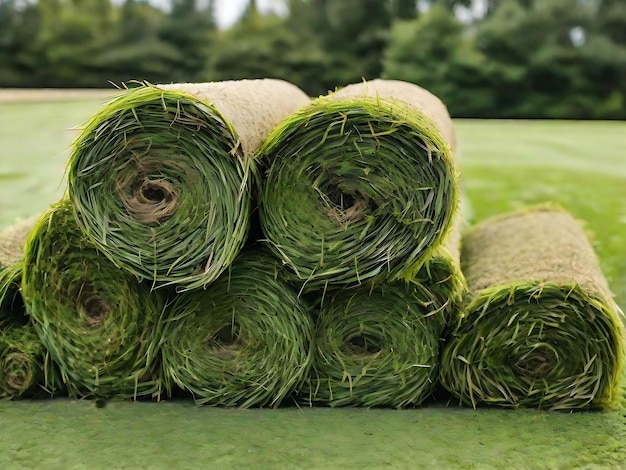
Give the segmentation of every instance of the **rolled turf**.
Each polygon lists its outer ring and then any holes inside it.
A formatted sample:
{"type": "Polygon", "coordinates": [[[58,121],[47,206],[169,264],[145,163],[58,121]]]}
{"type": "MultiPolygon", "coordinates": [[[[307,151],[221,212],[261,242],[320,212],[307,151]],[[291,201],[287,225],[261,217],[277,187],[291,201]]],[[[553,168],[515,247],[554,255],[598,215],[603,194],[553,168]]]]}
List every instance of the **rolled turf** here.
{"type": "Polygon", "coordinates": [[[482,404],[509,407],[528,407],[558,410],[611,407],[619,395],[618,381],[624,353],[622,315],[613,299],[594,252],[583,229],[571,215],[558,208],[544,206],[494,218],[477,226],[463,239],[462,264],[469,286],[470,292],[460,320],[453,331],[442,357],[441,383],[461,402],[475,407],[482,404]]]}
{"type": "Polygon", "coordinates": [[[138,283],[133,276],[117,268],[88,242],[78,227],[69,201],[62,201],[51,208],[40,220],[30,235],[25,250],[22,290],[25,303],[42,342],[59,368],[64,382],[71,396],[83,398],[135,398],[160,395],[162,383],[158,353],[158,345],[161,339],[159,327],[165,303],[160,292],[151,292],[149,283],[138,283]]]}
{"type": "Polygon", "coordinates": [[[27,315],[20,288],[23,270],[23,251],[26,239],[37,219],[33,218],[20,221],[0,233],[0,398],[9,398],[51,396],[60,391],[60,378],[56,368],[50,360],[46,350],[37,335],[27,315]]]}
{"type": "Polygon", "coordinates": [[[265,79],[193,84],[147,85],[127,91],[106,105],[88,124],[76,142],[68,166],[69,195],[74,204],[77,219],[86,236],[113,262],[140,277],[150,279],[157,286],[174,284],[181,290],[204,286],[216,279],[235,257],[247,238],[251,205],[251,186],[257,174],[254,155],[270,131],[283,119],[310,100],[300,89],[285,81],[265,79]]]}
{"type": "Polygon", "coordinates": [[[415,85],[403,82],[376,80],[351,86],[327,96],[319,98],[284,121],[268,138],[260,151],[267,168],[259,204],[261,225],[270,249],[292,270],[294,279],[305,285],[307,292],[322,289],[327,285],[353,286],[383,274],[390,279],[410,279],[438,245],[449,230],[457,203],[457,174],[452,157],[454,145],[454,128],[444,105],[429,92],[415,85]]]}
{"type": "Polygon", "coordinates": [[[12,324],[4,326],[0,331],[0,398],[29,398],[50,397],[61,394],[63,389],[58,370],[50,360],[46,350],[33,327],[29,325],[12,324]]]}
{"type": "Polygon", "coordinates": [[[302,402],[341,406],[348,405],[372,407],[383,406],[399,408],[418,405],[433,394],[438,382],[442,333],[447,323],[457,316],[465,285],[459,262],[460,219],[444,246],[440,247],[410,282],[401,281],[377,283],[371,282],[355,288],[338,290],[323,301],[317,318],[314,362],[311,373],[301,395],[302,402]]]}
{"type": "Polygon", "coordinates": [[[172,319],[166,322],[162,353],[165,375],[169,380],[171,389],[175,385],[192,393],[197,404],[205,405],[250,407],[276,407],[302,384],[307,375],[311,361],[311,345],[313,328],[309,310],[298,297],[293,288],[284,281],[277,262],[265,253],[245,251],[218,280],[206,289],[182,293],[173,306],[172,319]]]}

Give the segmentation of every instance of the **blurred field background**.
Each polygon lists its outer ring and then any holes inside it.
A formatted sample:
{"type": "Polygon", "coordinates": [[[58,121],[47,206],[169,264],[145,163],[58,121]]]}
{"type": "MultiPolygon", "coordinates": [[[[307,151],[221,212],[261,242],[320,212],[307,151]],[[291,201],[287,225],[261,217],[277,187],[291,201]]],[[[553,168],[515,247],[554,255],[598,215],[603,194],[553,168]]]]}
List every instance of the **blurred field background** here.
{"type": "Polygon", "coordinates": [[[622,0],[36,0],[0,0],[0,88],[109,88],[109,81],[119,85],[136,79],[159,83],[272,77],[286,79],[313,96],[362,80],[383,77],[418,83],[439,96],[447,104],[453,117],[597,119],[625,119],[626,111],[626,3],[622,0]]]}
{"type": "MultiPolygon", "coordinates": [[[[50,401],[0,402],[1,468],[197,468],[208,465],[221,468],[503,468],[619,468],[626,459],[626,411],[565,414],[523,410],[461,409],[455,404],[429,403],[417,410],[309,409],[285,408],[277,410],[232,410],[195,407],[191,401],[148,403],[113,402],[98,410],[92,402],[57,399],[50,401]]],[[[595,246],[619,303],[626,306],[626,170],[622,150],[626,145],[626,122],[608,122],[457,120],[460,168],[464,187],[471,202],[474,221],[524,205],[549,200],[560,202],[576,216],[587,221],[588,229],[595,234],[595,246]]],[[[89,98],[0,104],[0,227],[6,227],[16,219],[40,212],[61,195],[64,189],[64,167],[69,145],[78,133],[74,129],[91,116],[103,101],[102,94],[89,98]]]]}

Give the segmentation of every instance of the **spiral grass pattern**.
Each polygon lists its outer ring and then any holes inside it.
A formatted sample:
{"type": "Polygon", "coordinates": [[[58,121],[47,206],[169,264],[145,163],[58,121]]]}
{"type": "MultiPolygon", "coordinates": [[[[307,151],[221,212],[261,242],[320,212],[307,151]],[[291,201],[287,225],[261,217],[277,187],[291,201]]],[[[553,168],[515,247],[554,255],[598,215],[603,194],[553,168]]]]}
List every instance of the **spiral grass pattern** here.
{"type": "Polygon", "coordinates": [[[196,403],[200,405],[252,407],[275,407],[299,388],[306,377],[311,363],[311,346],[313,328],[308,307],[302,303],[291,286],[284,281],[277,263],[268,254],[245,251],[225,274],[205,290],[182,293],[174,304],[171,319],[166,322],[162,352],[165,375],[171,390],[175,385],[193,394],[196,403]]]}
{"type": "Polygon", "coordinates": [[[158,345],[160,341],[160,323],[165,301],[159,293],[151,292],[149,283],[140,283],[131,275],[117,268],[85,239],[75,220],[71,204],[66,200],[51,207],[35,227],[26,245],[22,289],[25,303],[40,338],[55,363],[59,366],[63,381],[71,396],[82,398],[134,398],[159,396],[162,385],[158,355],[158,345]]]}
{"type": "Polygon", "coordinates": [[[68,165],[69,194],[74,204],[76,217],[86,236],[114,263],[142,278],[151,279],[156,286],[173,284],[183,289],[203,286],[215,280],[233,260],[245,242],[249,223],[251,175],[256,171],[253,159],[244,157],[234,128],[214,107],[183,91],[165,90],[152,86],[144,86],[126,92],[109,103],[90,121],[76,143],[68,165]]]}
{"type": "Polygon", "coordinates": [[[301,401],[311,404],[325,404],[331,406],[385,406],[399,408],[419,405],[435,391],[438,379],[443,330],[458,314],[458,309],[466,287],[455,248],[458,238],[452,236],[422,267],[410,282],[400,281],[378,283],[374,281],[355,288],[338,290],[323,299],[317,319],[314,362],[309,379],[301,394],[301,401]]]}
{"type": "Polygon", "coordinates": [[[466,307],[467,315],[455,330],[453,339],[443,352],[442,363],[447,365],[442,371],[442,384],[464,403],[475,407],[480,404],[510,407],[527,407],[558,410],[611,407],[616,398],[622,351],[620,326],[614,312],[601,300],[589,295],[575,285],[543,284],[527,283],[481,291],[479,296],[466,307]]]}
{"type": "Polygon", "coordinates": [[[544,206],[496,217],[478,225],[464,238],[462,260],[470,291],[458,322],[453,328],[442,356],[441,383],[462,403],[476,407],[480,405],[495,405],[505,407],[527,407],[556,410],[599,409],[613,407],[620,395],[619,378],[624,356],[624,330],[621,311],[614,302],[593,250],[583,230],[571,215],[558,208],[544,206]]]}
{"type": "Polygon", "coordinates": [[[50,361],[46,350],[33,327],[26,325],[20,326],[14,325],[0,330],[0,398],[27,398],[50,397],[61,393],[62,387],[59,374],[55,366],[50,361]]]}
{"type": "Polygon", "coordinates": [[[427,114],[393,99],[379,96],[337,97],[331,95],[317,99],[283,122],[267,140],[260,152],[267,167],[259,203],[261,225],[270,250],[290,268],[293,280],[303,284],[305,291],[319,290],[330,285],[354,286],[380,275],[390,279],[411,279],[449,230],[457,203],[457,176],[450,147],[427,114]]]}

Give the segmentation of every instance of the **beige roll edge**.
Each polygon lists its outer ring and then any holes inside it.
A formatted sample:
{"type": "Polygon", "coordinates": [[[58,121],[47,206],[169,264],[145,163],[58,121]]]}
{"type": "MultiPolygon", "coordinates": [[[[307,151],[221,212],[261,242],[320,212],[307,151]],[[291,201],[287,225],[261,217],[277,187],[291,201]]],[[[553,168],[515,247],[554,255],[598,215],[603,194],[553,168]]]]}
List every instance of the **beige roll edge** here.
{"type": "Polygon", "coordinates": [[[30,217],[30,218],[19,220],[13,225],[0,232],[0,269],[11,266],[17,263],[23,258],[24,250],[28,237],[39,219],[36,217],[30,217]]]}
{"type": "Polygon", "coordinates": [[[471,229],[463,238],[461,257],[463,269],[471,292],[475,293],[494,286],[532,281],[538,283],[547,282],[568,285],[575,283],[587,292],[594,294],[621,313],[602,271],[599,260],[581,223],[568,212],[558,206],[544,205],[497,216],[482,222],[471,229]]]}
{"type": "Polygon", "coordinates": [[[408,108],[417,109],[429,117],[452,151],[453,155],[456,153],[457,143],[455,128],[446,106],[439,98],[426,89],[412,83],[396,80],[375,79],[373,80],[349,85],[328,96],[332,99],[361,98],[378,98],[386,101],[404,104],[408,108]]]}
{"type": "Polygon", "coordinates": [[[244,156],[252,158],[274,128],[287,117],[309,102],[310,98],[296,85],[280,79],[251,79],[201,83],[180,83],[155,85],[160,89],[186,93],[213,107],[228,120],[235,130],[243,151],[244,156]]]}

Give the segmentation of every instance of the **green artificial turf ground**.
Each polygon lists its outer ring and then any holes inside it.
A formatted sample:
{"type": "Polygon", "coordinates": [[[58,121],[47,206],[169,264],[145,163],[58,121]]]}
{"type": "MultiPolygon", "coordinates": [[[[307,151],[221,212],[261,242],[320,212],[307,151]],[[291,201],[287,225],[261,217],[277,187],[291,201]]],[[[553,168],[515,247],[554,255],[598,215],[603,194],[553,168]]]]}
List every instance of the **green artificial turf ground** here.
{"type": "MultiPolygon", "coordinates": [[[[564,414],[523,410],[468,409],[436,403],[414,410],[315,409],[243,410],[198,408],[188,401],[153,403],[113,402],[97,409],[92,402],[58,399],[47,401],[0,402],[0,469],[13,468],[383,468],[626,468],[626,411],[564,414]]],[[[459,156],[464,188],[471,202],[474,221],[524,205],[550,200],[558,202],[589,224],[601,262],[619,304],[626,307],[626,153],[626,123],[483,121],[458,121],[457,126],[460,144],[459,156]]],[[[64,191],[63,177],[67,148],[77,133],[68,129],[85,121],[99,107],[97,100],[38,103],[0,103],[0,229],[9,225],[17,218],[41,212],[64,191]]]]}

